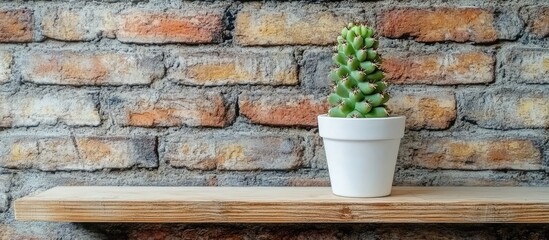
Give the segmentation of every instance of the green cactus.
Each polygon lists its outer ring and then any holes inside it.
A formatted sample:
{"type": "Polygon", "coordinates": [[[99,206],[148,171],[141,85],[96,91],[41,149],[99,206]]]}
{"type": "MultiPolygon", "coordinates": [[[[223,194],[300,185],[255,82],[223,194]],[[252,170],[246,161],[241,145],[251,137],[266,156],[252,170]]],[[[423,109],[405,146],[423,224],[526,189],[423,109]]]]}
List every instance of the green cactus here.
{"type": "Polygon", "coordinates": [[[332,117],[364,118],[386,117],[389,115],[384,104],[388,101],[390,97],[385,91],[389,84],[383,80],[384,74],[380,67],[382,60],[380,55],[376,50],[379,44],[375,31],[372,27],[350,23],[347,27],[343,28],[340,36],[337,37],[338,44],[337,48],[337,52],[332,59],[336,67],[331,71],[329,76],[333,84],[334,88],[333,93],[329,95],[328,102],[331,108],[327,114],[332,117]]]}

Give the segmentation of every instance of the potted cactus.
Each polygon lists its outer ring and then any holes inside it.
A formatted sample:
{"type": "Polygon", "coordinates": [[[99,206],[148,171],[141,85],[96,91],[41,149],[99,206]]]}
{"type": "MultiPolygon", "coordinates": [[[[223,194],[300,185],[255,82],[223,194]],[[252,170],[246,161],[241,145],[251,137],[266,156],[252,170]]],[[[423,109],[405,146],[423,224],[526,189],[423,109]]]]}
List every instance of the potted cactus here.
{"type": "Polygon", "coordinates": [[[323,139],[332,189],[334,194],[347,197],[378,197],[390,195],[400,140],[404,134],[405,116],[390,116],[385,105],[390,97],[386,91],[388,84],[383,80],[384,74],[380,67],[382,60],[377,50],[379,43],[373,28],[365,25],[356,25],[351,23],[341,31],[341,35],[336,38],[338,43],[335,54],[332,59],[336,67],[330,72],[329,77],[333,84],[333,92],[327,97],[330,108],[327,114],[318,116],[319,134],[323,139]]]}

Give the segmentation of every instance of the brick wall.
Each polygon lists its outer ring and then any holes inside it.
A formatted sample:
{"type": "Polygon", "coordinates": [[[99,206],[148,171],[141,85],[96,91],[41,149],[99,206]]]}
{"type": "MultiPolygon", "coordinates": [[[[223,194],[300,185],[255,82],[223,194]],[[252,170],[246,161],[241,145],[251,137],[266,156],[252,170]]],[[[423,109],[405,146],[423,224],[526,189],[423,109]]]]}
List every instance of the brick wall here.
{"type": "Polygon", "coordinates": [[[407,115],[407,132],[402,144],[395,179],[395,185],[544,186],[549,186],[549,4],[539,0],[508,1],[384,0],[368,2],[222,1],[111,0],[79,1],[0,1],[0,239],[337,239],[411,239],[419,237],[454,239],[543,239],[549,236],[548,225],[443,225],[437,224],[395,225],[385,224],[353,225],[225,225],[81,224],[27,223],[14,221],[13,199],[58,185],[128,185],[179,186],[200,185],[325,186],[329,184],[324,152],[316,127],[316,115],[326,112],[325,97],[329,91],[327,76],[331,63],[331,51],[337,32],[350,20],[367,22],[379,28],[388,80],[393,83],[390,105],[395,114],[407,115]]]}

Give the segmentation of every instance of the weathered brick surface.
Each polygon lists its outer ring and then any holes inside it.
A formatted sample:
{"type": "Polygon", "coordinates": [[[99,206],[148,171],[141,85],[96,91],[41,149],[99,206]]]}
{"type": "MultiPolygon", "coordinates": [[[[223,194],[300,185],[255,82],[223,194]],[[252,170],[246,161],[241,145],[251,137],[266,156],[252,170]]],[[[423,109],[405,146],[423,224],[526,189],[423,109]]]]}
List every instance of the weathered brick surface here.
{"type": "Polygon", "coordinates": [[[128,239],[141,240],[151,240],[174,239],[183,239],[187,240],[196,239],[213,239],[240,240],[244,240],[251,239],[246,234],[248,233],[240,229],[231,227],[204,227],[181,229],[165,227],[161,226],[162,227],[155,227],[131,230],[127,233],[128,239]]]}
{"type": "Polygon", "coordinates": [[[256,94],[250,92],[239,95],[239,108],[242,115],[250,119],[252,123],[279,126],[303,126],[312,127],[317,126],[317,115],[326,114],[328,110],[328,106],[325,98],[318,99],[310,95],[303,95],[295,93],[281,94],[274,94],[270,93],[256,94]]]}
{"type": "Polygon", "coordinates": [[[231,124],[235,116],[235,112],[234,105],[226,99],[218,92],[198,92],[181,94],[169,93],[161,93],[157,91],[145,91],[141,92],[133,92],[114,94],[107,100],[110,107],[109,111],[116,124],[123,126],[154,127],[195,126],[223,127],[231,124]]]}
{"type": "Polygon", "coordinates": [[[118,40],[123,42],[146,43],[190,43],[194,44],[219,42],[221,39],[221,35],[223,28],[222,15],[222,11],[177,11],[173,10],[163,11],[158,11],[139,9],[132,9],[122,13],[120,17],[116,34],[118,40]]]}
{"type": "Polygon", "coordinates": [[[534,6],[532,7],[531,8],[532,12],[529,18],[528,22],[528,26],[531,33],[532,34],[536,37],[541,38],[549,36],[549,6],[542,7],[534,6]]]}
{"type": "Polygon", "coordinates": [[[127,53],[110,51],[110,52],[98,50],[95,52],[89,51],[83,52],[79,52],[71,50],[37,50],[31,52],[24,56],[21,64],[23,79],[27,81],[40,84],[80,85],[137,85],[150,84],[155,80],[161,78],[164,74],[163,57],[161,53],[147,52],[141,52],[127,53]]]}
{"type": "Polygon", "coordinates": [[[160,158],[174,167],[184,167],[189,169],[210,170],[216,169],[223,170],[286,170],[299,168],[305,164],[303,158],[302,138],[293,136],[271,135],[249,135],[237,134],[229,136],[200,136],[178,137],[166,137],[163,147],[165,151],[160,158]]]}
{"type": "Polygon", "coordinates": [[[96,108],[97,102],[91,92],[74,90],[72,91],[64,91],[37,95],[29,94],[16,94],[12,95],[0,93],[0,127],[13,127],[47,125],[54,125],[61,123],[72,126],[98,126],[101,122],[98,109],[96,108]]]}
{"type": "Polygon", "coordinates": [[[13,55],[10,53],[6,51],[0,51],[0,84],[6,83],[6,82],[10,81],[12,71],[11,67],[13,62],[13,55]]]}
{"type": "Polygon", "coordinates": [[[488,83],[494,81],[494,65],[495,61],[494,57],[490,54],[478,51],[466,51],[466,52],[434,54],[424,55],[410,52],[406,53],[394,54],[385,55],[382,68],[386,73],[386,80],[398,84],[425,84],[444,85],[488,83]]]}
{"type": "Polygon", "coordinates": [[[105,9],[92,9],[88,8],[78,9],[64,7],[60,8],[49,8],[42,19],[41,25],[42,33],[45,37],[65,41],[89,41],[97,38],[103,35],[112,37],[116,22],[113,13],[105,9]]]}
{"type": "Polygon", "coordinates": [[[24,169],[32,168],[45,171],[66,170],[89,170],[130,168],[134,166],[143,167],[156,167],[158,163],[156,156],[156,139],[152,137],[131,138],[127,137],[66,137],[62,136],[58,137],[40,137],[32,135],[27,136],[2,137],[0,140],[0,166],[5,168],[24,169]]]}
{"type": "Polygon", "coordinates": [[[478,91],[467,93],[463,95],[463,105],[462,110],[464,119],[485,128],[504,129],[537,128],[549,128],[549,93],[540,89],[526,89],[524,90],[505,88],[488,91],[478,92],[478,91]]]}
{"type": "Polygon", "coordinates": [[[330,81],[328,75],[333,65],[332,61],[332,57],[333,53],[327,50],[306,50],[303,54],[302,64],[301,62],[302,67],[300,70],[300,80],[303,88],[310,91],[321,91],[326,92],[330,90],[330,81]]]}
{"type": "Polygon", "coordinates": [[[33,14],[31,10],[27,9],[0,9],[0,29],[0,42],[31,42],[33,39],[33,14]]]}
{"type": "Polygon", "coordinates": [[[181,52],[176,54],[174,67],[169,70],[168,77],[184,84],[193,85],[222,85],[245,84],[282,85],[294,85],[298,83],[297,70],[297,64],[293,57],[293,52],[289,50],[243,50],[239,51],[235,50],[214,50],[206,52],[189,53],[185,52],[181,52]]]}
{"type": "Polygon", "coordinates": [[[476,139],[432,138],[421,141],[421,146],[415,150],[412,164],[417,166],[434,169],[467,169],[472,170],[495,169],[510,169],[537,170],[541,168],[542,164],[541,154],[540,150],[532,140],[524,139],[508,138],[476,139]]]}
{"type": "Polygon", "coordinates": [[[392,91],[392,97],[387,104],[392,115],[402,115],[406,116],[406,128],[415,130],[420,129],[447,129],[452,125],[456,118],[457,111],[456,100],[453,92],[449,91],[434,91],[408,92],[392,91]]]}
{"type": "MultiPolygon", "coordinates": [[[[442,239],[447,240],[468,239],[472,239],[495,240],[500,238],[495,233],[495,229],[490,229],[486,226],[478,227],[465,225],[465,226],[461,228],[450,224],[446,225],[436,224],[419,225],[409,224],[384,224],[374,229],[375,233],[376,239],[399,239],[403,240],[424,239],[442,239]]],[[[504,238],[509,237],[509,235],[503,234],[504,238]]]]}
{"type": "MultiPolygon", "coordinates": [[[[12,176],[8,174],[0,174],[0,213],[5,211],[8,209],[9,203],[9,197],[7,193],[9,191],[12,179],[12,176]]],[[[1,231],[1,226],[0,229],[1,231]]]]}
{"type": "Polygon", "coordinates": [[[248,5],[238,14],[235,23],[235,39],[238,44],[245,45],[283,45],[287,44],[302,45],[329,45],[336,41],[335,37],[347,23],[354,10],[340,11],[333,10],[313,5],[301,6],[294,6],[287,4],[281,4],[277,7],[262,7],[258,4],[248,5]]]}
{"type": "Polygon", "coordinates": [[[504,39],[516,37],[518,32],[513,25],[519,20],[509,16],[501,19],[502,22],[495,22],[498,20],[493,11],[487,9],[471,8],[439,8],[429,9],[407,8],[399,8],[385,11],[378,14],[379,18],[377,24],[381,35],[390,38],[405,38],[410,37],[420,42],[435,42],[446,41],[465,42],[469,41],[482,43],[487,42],[492,42],[502,38],[504,39]],[[499,25],[510,25],[506,29],[497,26],[499,25]]]}
{"type": "Polygon", "coordinates": [[[502,66],[505,71],[506,76],[510,77],[509,81],[513,82],[528,83],[549,83],[549,49],[541,48],[515,48],[507,52],[502,66]]]}

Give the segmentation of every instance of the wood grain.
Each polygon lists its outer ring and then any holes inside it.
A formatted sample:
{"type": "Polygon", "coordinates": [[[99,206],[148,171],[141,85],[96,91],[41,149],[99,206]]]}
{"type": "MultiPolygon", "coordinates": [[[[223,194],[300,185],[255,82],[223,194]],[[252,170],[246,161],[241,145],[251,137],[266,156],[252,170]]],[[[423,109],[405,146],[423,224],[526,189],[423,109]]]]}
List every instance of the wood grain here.
{"type": "Polygon", "coordinates": [[[345,198],[332,195],[330,187],[91,187],[75,186],[73,187],[57,187],[35,195],[22,198],[15,201],[15,214],[17,220],[68,222],[140,222],[163,223],[216,222],[263,223],[370,223],[376,222],[395,223],[549,223],[549,188],[521,187],[394,187],[391,196],[380,198],[345,198]]]}

